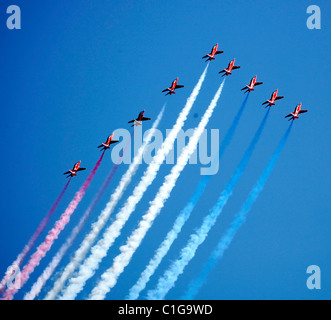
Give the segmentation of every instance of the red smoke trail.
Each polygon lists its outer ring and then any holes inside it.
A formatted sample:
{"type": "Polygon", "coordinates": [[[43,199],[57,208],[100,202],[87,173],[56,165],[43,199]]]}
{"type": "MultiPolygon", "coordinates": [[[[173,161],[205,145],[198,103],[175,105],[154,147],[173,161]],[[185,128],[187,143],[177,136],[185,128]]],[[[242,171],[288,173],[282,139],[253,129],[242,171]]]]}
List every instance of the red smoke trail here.
{"type": "Polygon", "coordinates": [[[48,279],[49,279],[60,262],[68,250],[72,245],[77,236],[81,231],[86,221],[89,219],[91,212],[93,212],[97,204],[100,200],[108,187],[120,164],[128,147],[130,147],[131,140],[134,134],[134,128],[125,146],[121,151],[121,153],[118,159],[112,168],[98,192],[95,196],[92,202],[81,218],[78,224],[72,231],[70,235],[54,257],[51,262],[43,272],[32,287],[29,293],[24,296],[24,300],[32,300],[38,295],[48,279]]]}
{"type": "Polygon", "coordinates": [[[49,221],[56,210],[64,194],[67,189],[70,182],[71,178],[70,178],[49,211],[41,222],[37,229],[23,249],[23,251],[18,255],[16,259],[8,269],[6,274],[1,281],[0,286],[0,294],[4,291],[8,282],[11,277],[13,270],[17,270],[21,265],[31,250],[34,246],[37,240],[41,234],[44,230],[49,221]]]}
{"type": "Polygon", "coordinates": [[[6,290],[1,300],[12,300],[14,296],[17,292],[27,281],[30,275],[39,264],[41,260],[46,254],[50,249],[53,243],[58,237],[60,233],[64,228],[70,220],[71,215],[72,215],[85,194],[95,174],[101,163],[104,153],[104,151],[93,169],[90,174],[69,205],[58,221],[54,225],[53,229],[50,230],[43,243],[39,245],[35,253],[31,257],[28,263],[24,267],[20,275],[20,280],[19,289],[16,285],[11,287],[6,290]]]}

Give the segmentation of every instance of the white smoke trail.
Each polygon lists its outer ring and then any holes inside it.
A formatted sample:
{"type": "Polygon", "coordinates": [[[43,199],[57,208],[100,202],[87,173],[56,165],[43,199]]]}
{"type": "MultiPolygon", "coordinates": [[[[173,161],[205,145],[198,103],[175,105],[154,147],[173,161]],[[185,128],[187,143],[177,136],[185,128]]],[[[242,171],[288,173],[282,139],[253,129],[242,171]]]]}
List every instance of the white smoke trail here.
{"type": "MultiPolygon", "coordinates": [[[[107,222],[110,216],[136,172],[141,162],[143,154],[147,146],[150,142],[155,133],[155,131],[159,124],[162,118],[166,104],[165,104],[159,114],[152,127],[148,132],[142,144],[132,162],[126,172],[121,179],[116,189],[112,194],[108,203],[99,216],[97,221],[93,224],[90,232],[85,237],[71,260],[62,273],[60,278],[55,282],[53,288],[48,293],[45,298],[47,300],[53,300],[63,287],[66,281],[83,260],[97,237],[107,222]]],[[[59,259],[57,257],[54,263],[59,259]]]]}
{"type": "Polygon", "coordinates": [[[183,274],[185,268],[193,258],[199,246],[203,243],[212,227],[215,225],[217,219],[221,213],[228,200],[232,196],[233,191],[245,170],[248,163],[265,127],[270,110],[270,107],[266,113],[248,148],[230,180],[220,195],[216,203],[211,210],[209,214],[205,216],[201,225],[194,233],[192,233],[185,247],[182,247],[179,258],[171,263],[170,267],[166,270],[161,278],[159,278],[156,288],[148,291],[147,296],[148,300],[162,300],[168,292],[175,284],[180,274],[183,274]]]}
{"type": "Polygon", "coordinates": [[[171,192],[175,185],[177,180],[192,154],[196,150],[199,139],[209,121],[216,106],[224,85],[225,79],[224,79],[196,129],[191,137],[187,146],[183,150],[177,161],[176,165],[172,167],[171,171],[165,178],[163,183],[151,204],[146,214],[142,218],[137,229],[133,231],[126,244],[120,248],[121,253],[114,259],[112,267],[107,270],[102,274],[101,279],[91,292],[89,299],[94,300],[100,300],[105,298],[107,293],[116,285],[118,277],[129,263],[134,253],[141,243],[150,227],[152,226],[153,222],[163,207],[171,192]]]}
{"type": "MultiPolygon", "coordinates": [[[[169,231],[144,270],[135,284],[132,286],[126,299],[129,300],[134,300],[138,298],[142,290],[144,290],[151,277],[155,272],[162,260],[166,255],[177,238],[182,229],[182,228],[189,218],[212,176],[208,175],[204,175],[198,184],[194,193],[176,219],[171,230],[169,231]]],[[[221,161],[222,156],[230,142],[235,132],[240,120],[242,114],[245,108],[249,95],[249,93],[246,97],[225,136],[220,148],[218,156],[221,161]]]]}
{"type": "Polygon", "coordinates": [[[102,259],[106,256],[109,249],[115,240],[120,234],[122,228],[128,219],[150,184],[152,183],[156,176],[159,169],[165,158],[172,148],[175,140],[179,132],[183,126],[188,114],[192,107],[198,95],[207,72],[208,66],[207,65],[198,82],[187,101],[183,109],[179,115],[175,124],[170,132],[164,141],[149,165],[140,181],[133,191],[133,194],[129,197],[124,205],[118,213],[115,220],[105,231],[102,239],[98,241],[96,245],[91,250],[91,254],[80,267],[77,275],[71,278],[67,287],[60,298],[67,300],[71,300],[75,298],[78,293],[82,290],[86,282],[94,273],[97,270],[102,259]]]}

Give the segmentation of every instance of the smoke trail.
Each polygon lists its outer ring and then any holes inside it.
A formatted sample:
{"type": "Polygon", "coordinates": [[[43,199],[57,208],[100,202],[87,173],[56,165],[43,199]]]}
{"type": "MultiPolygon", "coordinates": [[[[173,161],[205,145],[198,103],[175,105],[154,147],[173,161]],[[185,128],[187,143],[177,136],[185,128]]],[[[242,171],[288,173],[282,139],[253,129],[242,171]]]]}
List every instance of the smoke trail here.
{"type": "MultiPolygon", "coordinates": [[[[101,163],[104,153],[104,151],[100,158],[84,183],[77,193],[76,193],[74,198],[60,218],[55,224],[53,228],[49,231],[43,243],[39,245],[35,253],[31,257],[28,263],[24,266],[20,275],[21,281],[20,289],[26,283],[30,275],[39,264],[41,260],[46,254],[50,249],[53,243],[58,237],[60,233],[69,222],[72,215],[85,194],[95,174],[101,163]]],[[[13,299],[14,294],[17,293],[18,289],[13,287],[6,290],[2,299],[3,300],[9,300],[13,299]]]]}
{"type": "Polygon", "coordinates": [[[115,240],[120,234],[122,228],[134,210],[137,204],[141,199],[144,193],[155,178],[163,161],[172,148],[178,133],[183,126],[188,114],[192,107],[198,95],[206,74],[209,65],[207,65],[198,82],[187,101],[183,109],[179,115],[176,122],[149,165],[140,181],[133,191],[133,194],[129,197],[124,205],[116,216],[116,220],[105,230],[103,237],[91,250],[91,254],[80,267],[77,276],[71,278],[69,285],[65,290],[62,299],[69,300],[74,299],[78,293],[82,290],[86,282],[94,273],[98,268],[100,262],[107,254],[107,252],[115,240]]]}
{"type": "Polygon", "coordinates": [[[232,223],[229,228],[219,242],[216,248],[211,255],[207,263],[200,274],[190,285],[188,290],[183,299],[193,299],[218,261],[223,257],[224,252],[228,247],[239,229],[244,223],[249,212],[252,206],[258,197],[268,179],[269,176],[274,167],[287,140],[292,126],[293,120],[280,142],[277,148],[268,163],[267,166],[259,178],[256,184],[250,193],[246,201],[243,205],[239,213],[235,217],[232,223]]]}
{"type": "Polygon", "coordinates": [[[125,245],[120,248],[121,253],[114,259],[112,267],[107,270],[102,274],[101,279],[91,292],[90,299],[95,300],[100,300],[105,298],[107,293],[116,285],[118,278],[130,261],[134,253],[141,243],[150,227],[152,226],[153,222],[163,207],[171,192],[175,185],[178,178],[185,167],[189,159],[195,150],[196,150],[199,139],[210,119],[216,106],[222,91],[224,85],[225,79],[224,79],[201,120],[190,139],[188,145],[183,150],[177,161],[176,165],[172,167],[171,171],[165,178],[163,183],[151,204],[146,214],[142,218],[137,229],[132,232],[125,245]]]}
{"type": "Polygon", "coordinates": [[[33,300],[40,292],[42,288],[53,273],[55,269],[61,261],[63,257],[66,253],[73,243],[77,235],[79,234],[88,218],[90,217],[91,212],[93,212],[97,204],[104,194],[117,170],[121,162],[126,150],[129,146],[131,142],[132,138],[134,134],[134,128],[125,146],[122,153],[117,161],[113,166],[98,192],[95,196],[90,205],[81,218],[78,224],[72,231],[70,235],[57,253],[38,279],[37,280],[32,287],[29,293],[24,296],[24,300],[33,300]]]}
{"type": "MultiPolygon", "coordinates": [[[[138,298],[140,293],[146,286],[151,276],[152,276],[164,257],[167,253],[180,232],[183,226],[189,218],[191,213],[205,189],[211,177],[210,174],[202,177],[193,195],[184,208],[177,217],[171,230],[170,230],[145,269],[136,283],[130,290],[127,299],[130,300],[134,300],[138,298]]],[[[226,134],[219,151],[219,158],[220,160],[226,148],[229,144],[234,134],[247,102],[249,93],[245,98],[231,125],[226,134]]]]}
{"type": "Polygon", "coordinates": [[[232,194],[233,190],[241,177],[260,137],[266,123],[271,108],[269,108],[261,123],[254,137],[232,177],[221,194],[217,202],[209,214],[205,217],[201,226],[195,233],[191,235],[187,245],[181,250],[179,258],[171,264],[164,274],[159,280],[156,289],[151,290],[147,293],[148,299],[154,300],[159,299],[163,299],[167,293],[174,285],[178,277],[183,271],[186,266],[194,256],[196,251],[206,238],[210,230],[215,223],[217,218],[220,214],[227,201],[232,194]]]}
{"type": "Polygon", "coordinates": [[[21,265],[31,250],[34,246],[37,240],[41,234],[44,230],[57,208],[63,196],[69,185],[71,178],[70,178],[49,211],[41,222],[37,229],[23,249],[23,251],[18,255],[16,259],[12,264],[7,270],[6,274],[2,280],[0,284],[0,294],[4,291],[7,284],[12,274],[12,270],[17,270],[21,265]]]}
{"type": "Polygon", "coordinates": [[[97,221],[93,224],[90,232],[85,237],[71,260],[62,273],[60,278],[55,282],[53,288],[48,293],[45,298],[47,300],[53,300],[63,287],[66,281],[72,274],[77,267],[84,259],[88,251],[107,222],[110,216],[136,172],[138,168],[147,145],[149,144],[162,118],[166,104],[165,103],[152,127],[149,131],[137,153],[125,174],[122,177],[117,187],[111,196],[109,201],[104,209],[99,216],[97,221]]]}

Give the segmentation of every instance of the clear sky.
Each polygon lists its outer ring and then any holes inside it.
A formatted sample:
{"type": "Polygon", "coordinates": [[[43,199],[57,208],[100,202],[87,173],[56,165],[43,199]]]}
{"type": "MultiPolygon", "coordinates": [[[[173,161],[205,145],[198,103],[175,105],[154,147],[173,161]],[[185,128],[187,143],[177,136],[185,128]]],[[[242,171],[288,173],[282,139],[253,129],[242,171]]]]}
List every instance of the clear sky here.
{"type": "MultiPolygon", "coordinates": [[[[66,181],[63,175],[75,162],[82,160],[82,166],[91,171],[100,154],[97,148],[115,128],[129,128],[128,121],[136,117],[141,109],[146,109],[146,116],[155,119],[164,103],[168,101],[165,115],[159,127],[163,133],[172,127],[205,66],[202,58],[217,42],[224,53],[211,63],[201,92],[185,124],[184,131],[196,126],[221,82],[220,72],[234,57],[241,68],[228,77],[220,100],[208,127],[209,138],[211,129],[219,129],[221,141],[245,97],[241,90],[255,74],[264,83],[251,93],[238,129],[221,162],[219,173],[213,177],[188,222],[147,287],[152,289],[171,261],[175,259],[191,233],[199,226],[232,175],[265,113],[262,104],[276,88],[285,98],[272,107],[266,128],[245,172],[216,225],[166,298],[179,299],[191,281],[198,275],[206,260],[240,208],[268,161],[289,124],[284,118],[300,101],[308,112],[295,121],[289,139],[267,184],[223,258],[209,276],[196,298],[203,299],[330,299],[331,283],[330,133],[330,35],[331,1],[199,1],[109,1],[103,0],[15,1],[3,0],[0,4],[0,107],[1,191],[0,214],[0,269],[1,277],[34,232],[64,186],[66,181]],[[7,6],[17,4],[21,10],[21,30],[10,30],[6,28],[7,6]],[[306,285],[308,265],[318,265],[321,270],[321,290],[309,290],[306,285]],[[307,7],[314,4],[321,8],[321,30],[307,29],[307,7]],[[161,92],[176,76],[185,87],[170,97],[165,97],[161,92]]],[[[142,271],[192,194],[200,178],[201,164],[186,166],[164,208],[107,299],[123,299],[142,271]]],[[[96,274],[78,298],[86,298],[104,270],[108,267],[145,211],[172,165],[165,164],[125,227],[96,274]]],[[[108,151],[86,195],[68,225],[17,298],[21,299],[45,267],[84,212],[113,164],[108,151]]],[[[128,165],[121,165],[114,180],[57,272],[64,266],[106,203],[128,165]]],[[[89,173],[84,171],[73,179],[47,230],[53,225],[89,173]]],[[[123,205],[147,165],[143,163],[119,204],[123,205]]],[[[151,121],[143,124],[144,131],[151,127],[151,121]]],[[[45,287],[50,288],[54,278],[45,287]]]]}

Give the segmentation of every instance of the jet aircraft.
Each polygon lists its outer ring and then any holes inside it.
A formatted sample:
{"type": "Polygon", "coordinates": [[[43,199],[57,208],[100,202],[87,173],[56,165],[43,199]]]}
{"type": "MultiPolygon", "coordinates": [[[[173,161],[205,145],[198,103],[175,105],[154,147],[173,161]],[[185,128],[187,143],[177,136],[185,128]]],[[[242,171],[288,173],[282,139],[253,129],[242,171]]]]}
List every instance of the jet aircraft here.
{"type": "Polygon", "coordinates": [[[261,104],[263,105],[267,104],[267,106],[265,107],[270,107],[274,105],[275,105],[276,100],[282,99],[285,97],[281,96],[277,96],[278,94],[278,89],[276,90],[272,93],[271,98],[263,103],[261,104]]]}
{"type": "Polygon", "coordinates": [[[307,112],[309,110],[301,110],[302,104],[301,102],[300,104],[299,104],[295,107],[294,112],[291,113],[285,116],[285,118],[290,117],[289,120],[290,122],[290,120],[294,120],[298,118],[299,118],[299,114],[307,112]]]}
{"type": "Polygon", "coordinates": [[[208,59],[204,62],[215,60],[215,55],[223,53],[225,51],[219,51],[217,50],[218,46],[218,44],[216,44],[211,50],[210,54],[208,54],[201,58],[203,59],[207,58],[208,59]]]}
{"type": "Polygon", "coordinates": [[[234,65],[235,61],[235,59],[234,59],[227,65],[229,66],[225,69],[224,69],[218,73],[225,73],[221,76],[223,77],[224,75],[228,76],[228,75],[232,74],[232,70],[234,70],[240,68],[240,66],[236,66],[234,65]]]}
{"type": "Polygon", "coordinates": [[[241,91],[246,90],[244,93],[250,92],[255,90],[254,89],[255,86],[263,84],[263,82],[256,82],[257,78],[257,76],[255,76],[255,77],[251,79],[250,83],[243,88],[242,87],[241,91]]]}
{"type": "Polygon", "coordinates": [[[185,86],[181,85],[177,85],[178,79],[177,77],[172,83],[170,87],[163,90],[162,92],[164,92],[168,91],[166,95],[171,94],[169,95],[175,94],[175,89],[181,88],[185,86]]]}
{"type": "Polygon", "coordinates": [[[81,161],[80,161],[76,163],[75,163],[72,170],[70,170],[64,173],[64,175],[68,174],[67,178],[68,177],[71,177],[76,176],[78,171],[86,170],[86,168],[80,168],[81,161]]]}
{"type": "Polygon", "coordinates": [[[129,121],[128,123],[134,123],[131,127],[135,126],[142,125],[141,121],[151,120],[151,118],[144,117],[145,110],[144,110],[140,112],[137,118],[129,121]]]}
{"type": "Polygon", "coordinates": [[[100,151],[109,149],[111,144],[119,142],[119,140],[112,140],[114,135],[114,133],[110,134],[112,135],[109,135],[105,143],[103,143],[96,148],[101,148],[100,151]]]}

